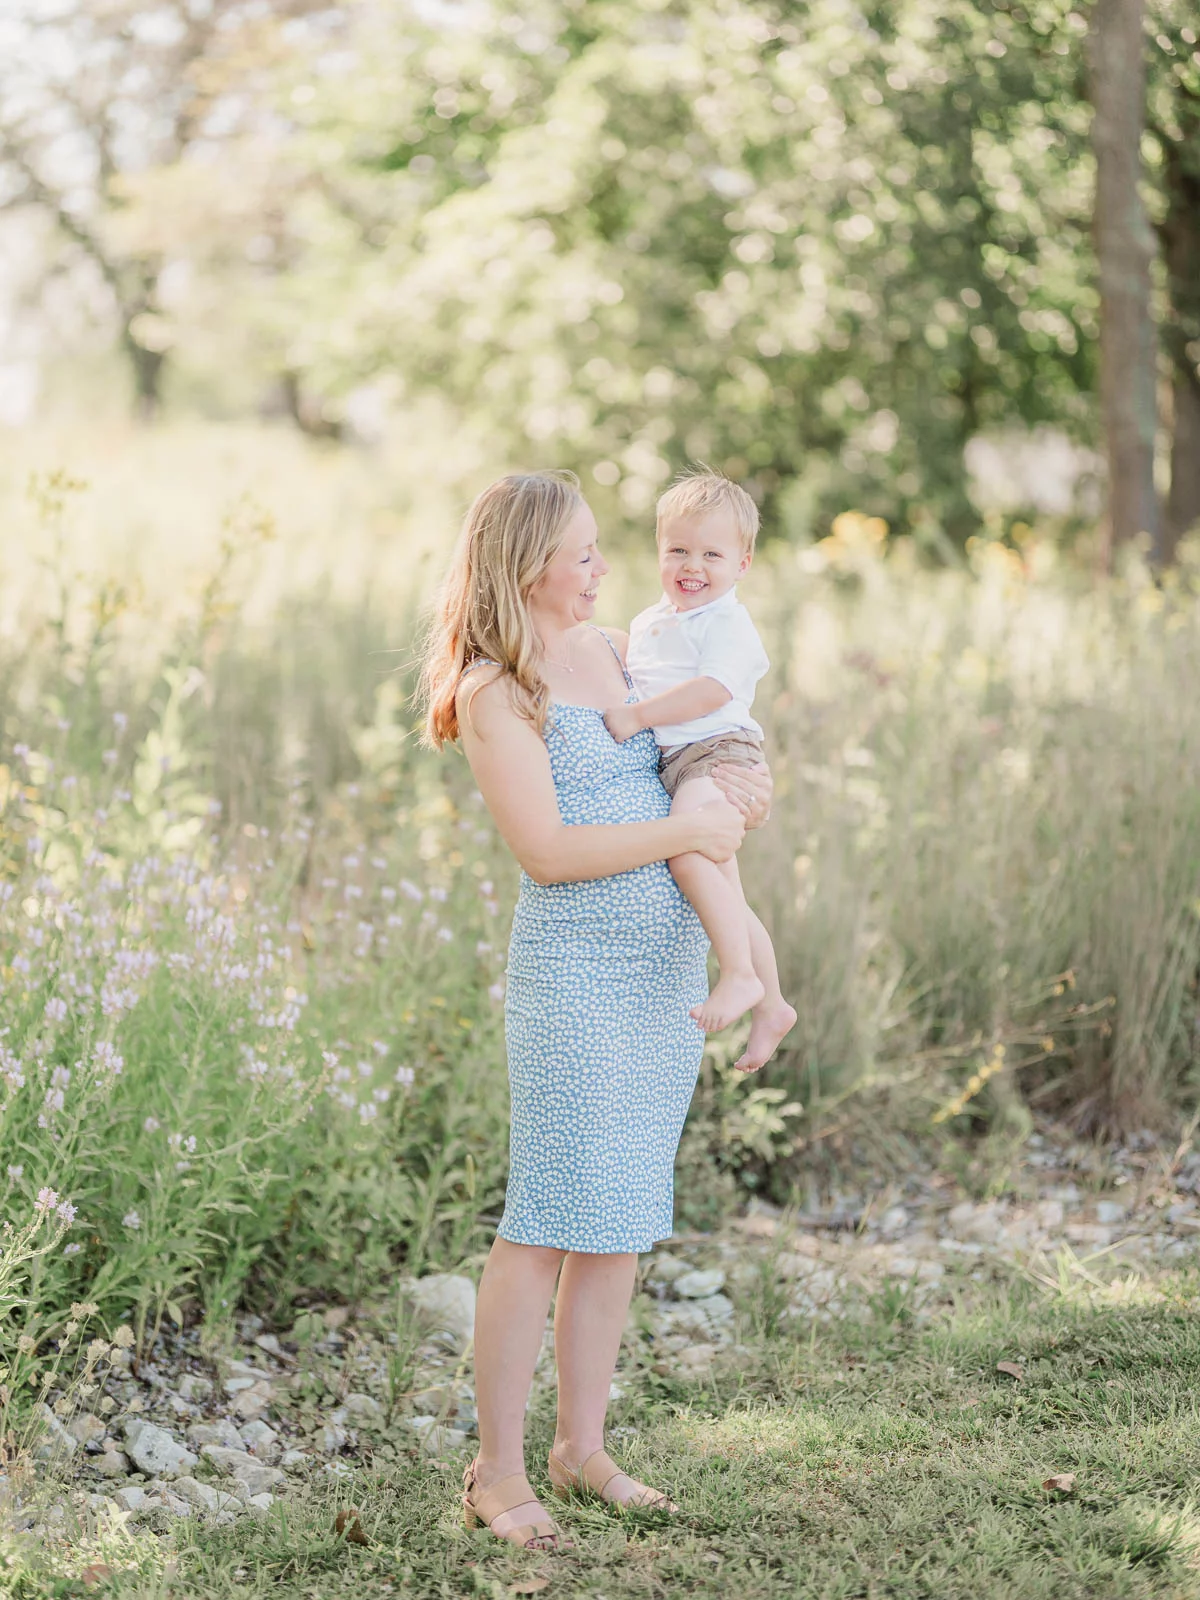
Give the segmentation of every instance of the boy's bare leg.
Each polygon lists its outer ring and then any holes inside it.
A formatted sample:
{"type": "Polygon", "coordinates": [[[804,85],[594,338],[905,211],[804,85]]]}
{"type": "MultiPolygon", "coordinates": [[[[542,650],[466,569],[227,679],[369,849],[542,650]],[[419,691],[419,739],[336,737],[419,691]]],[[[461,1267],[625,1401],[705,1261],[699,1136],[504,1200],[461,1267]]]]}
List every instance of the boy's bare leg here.
{"type": "MultiPolygon", "coordinates": [[[[708,1033],[721,1030],[764,999],[764,987],[754,970],[747,908],[734,861],[718,865],[698,853],[692,852],[670,859],[669,866],[679,886],[697,912],[715,951],[721,975],[704,1003],[692,1009],[691,1014],[708,1033]]],[[[672,814],[678,814],[724,798],[713,779],[701,776],[682,783],[672,802],[672,814]]]]}
{"type": "Polygon", "coordinates": [[[745,1051],[735,1064],[735,1069],[747,1073],[759,1070],[772,1056],[780,1043],[797,1021],[797,1013],[784,997],[780,988],[777,964],[771,939],[765,927],[753,910],[747,907],[751,948],[754,968],[765,989],[764,999],[753,1009],[751,1031],[745,1051]]]}

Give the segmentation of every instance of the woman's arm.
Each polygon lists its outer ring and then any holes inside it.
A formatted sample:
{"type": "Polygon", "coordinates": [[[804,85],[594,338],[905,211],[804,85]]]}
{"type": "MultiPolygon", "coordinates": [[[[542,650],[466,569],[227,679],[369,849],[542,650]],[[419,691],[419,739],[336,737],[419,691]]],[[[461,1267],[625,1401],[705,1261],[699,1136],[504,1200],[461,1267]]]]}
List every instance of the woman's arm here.
{"type": "Polygon", "coordinates": [[[717,861],[727,860],[736,852],[744,830],[743,816],[737,808],[717,801],[690,814],[629,824],[567,825],[561,821],[547,750],[537,731],[514,709],[506,683],[500,678],[474,690],[468,712],[460,693],[460,724],[465,752],[481,792],[502,837],[528,875],[540,884],[588,880],[612,875],[695,850],[717,861]]]}
{"type": "Polygon", "coordinates": [[[656,695],[632,704],[613,707],[605,712],[605,721],[614,740],[622,743],[642,729],[689,722],[717,710],[732,699],[731,692],[714,678],[696,677],[656,695]]]}

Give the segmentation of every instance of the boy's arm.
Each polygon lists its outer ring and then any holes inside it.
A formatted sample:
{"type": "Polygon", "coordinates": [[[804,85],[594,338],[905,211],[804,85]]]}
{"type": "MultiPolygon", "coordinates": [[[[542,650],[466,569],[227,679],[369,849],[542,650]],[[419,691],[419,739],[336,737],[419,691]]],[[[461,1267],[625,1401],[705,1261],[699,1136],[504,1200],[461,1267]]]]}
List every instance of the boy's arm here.
{"type": "Polygon", "coordinates": [[[605,712],[605,722],[615,742],[623,742],[644,728],[688,722],[717,710],[732,699],[730,691],[713,677],[697,677],[657,695],[635,703],[611,708],[605,712]]]}

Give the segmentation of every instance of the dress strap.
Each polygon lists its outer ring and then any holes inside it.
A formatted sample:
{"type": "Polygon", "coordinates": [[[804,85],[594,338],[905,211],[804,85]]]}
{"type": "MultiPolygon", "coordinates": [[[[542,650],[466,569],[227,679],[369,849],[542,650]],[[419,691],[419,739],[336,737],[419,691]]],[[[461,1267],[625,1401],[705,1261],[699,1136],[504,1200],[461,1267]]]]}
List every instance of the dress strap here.
{"type": "Polygon", "coordinates": [[[600,633],[612,651],[622,672],[625,682],[631,691],[634,687],[633,681],[616,645],[606,630],[594,624],[589,624],[596,632],[600,633]]]}
{"type": "Polygon", "coordinates": [[[464,667],[460,676],[460,680],[478,668],[484,666],[496,666],[500,664],[489,658],[485,658],[479,657],[464,667]]]}

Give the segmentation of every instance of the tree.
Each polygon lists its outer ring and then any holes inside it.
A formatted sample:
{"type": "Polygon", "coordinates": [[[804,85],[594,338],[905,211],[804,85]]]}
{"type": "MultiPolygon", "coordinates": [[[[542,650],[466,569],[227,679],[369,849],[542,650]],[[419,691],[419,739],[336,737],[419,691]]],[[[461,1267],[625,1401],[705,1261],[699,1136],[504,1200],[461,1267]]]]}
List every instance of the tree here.
{"type": "Polygon", "coordinates": [[[1096,0],[1089,44],[1096,180],[1094,236],[1101,302],[1100,393],[1108,467],[1108,504],[1111,542],[1115,547],[1140,535],[1148,535],[1152,559],[1163,555],[1161,521],[1154,481],[1154,453],[1157,429],[1157,339],[1151,311],[1151,266],[1155,244],[1141,193],[1145,86],[1142,0],[1096,0]]]}
{"type": "Polygon", "coordinates": [[[268,20],[308,9],[300,0],[272,0],[268,11],[245,0],[62,0],[7,16],[0,38],[0,206],[38,206],[51,216],[65,247],[88,261],[111,293],[122,349],[131,370],[137,411],[148,418],[159,408],[171,332],[161,299],[163,272],[169,256],[129,228],[131,183],[148,168],[177,166],[186,154],[213,140],[212,117],[229,99],[232,73],[247,74],[246,49],[268,20]]]}
{"type": "Polygon", "coordinates": [[[1180,537],[1200,524],[1200,53],[1193,7],[1174,0],[1156,0],[1147,22],[1153,38],[1148,124],[1158,145],[1162,203],[1158,231],[1165,268],[1169,311],[1162,332],[1172,391],[1170,487],[1166,507],[1163,549],[1165,562],[1172,560],[1180,537]]]}
{"type": "Polygon", "coordinates": [[[882,0],[853,12],[838,0],[761,4],[735,0],[500,3],[453,28],[425,29],[395,0],[361,14],[353,72],[316,86],[296,115],[296,149],[309,152],[327,208],[319,258],[300,250],[287,289],[320,383],[330,386],[389,370],[487,414],[513,452],[588,466],[640,516],[662,480],[690,457],[715,461],[753,484],[779,527],[852,503],[883,513],[895,525],[959,544],[979,523],[966,494],[962,448],[975,430],[1000,424],[1050,422],[1088,433],[1095,307],[1086,264],[1087,195],[1077,176],[1087,137],[1076,62],[1079,18],[1058,0],[1040,0],[1019,15],[1000,4],[882,0]]]}

